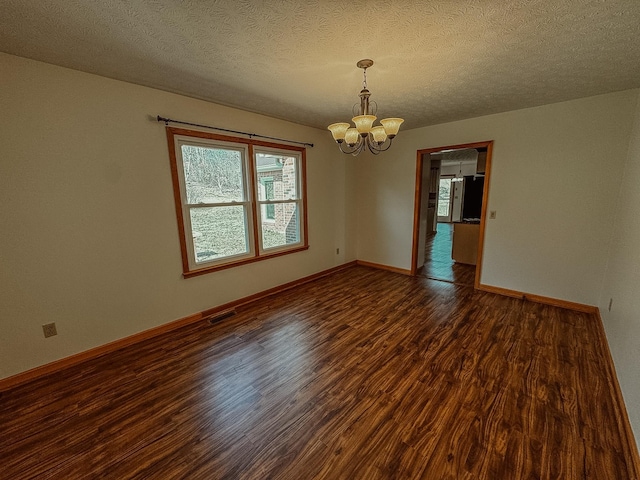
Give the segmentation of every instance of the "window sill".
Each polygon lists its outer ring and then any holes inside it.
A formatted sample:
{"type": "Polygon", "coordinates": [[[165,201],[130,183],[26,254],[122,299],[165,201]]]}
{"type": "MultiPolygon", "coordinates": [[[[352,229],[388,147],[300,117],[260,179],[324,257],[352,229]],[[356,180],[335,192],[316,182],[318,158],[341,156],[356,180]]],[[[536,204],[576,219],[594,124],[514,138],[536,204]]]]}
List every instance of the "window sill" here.
{"type": "Polygon", "coordinates": [[[304,245],[290,249],[277,251],[278,252],[269,253],[237,261],[219,264],[183,272],[183,278],[189,278],[242,265],[248,264],[272,258],[308,250],[309,245],[304,245]]]}

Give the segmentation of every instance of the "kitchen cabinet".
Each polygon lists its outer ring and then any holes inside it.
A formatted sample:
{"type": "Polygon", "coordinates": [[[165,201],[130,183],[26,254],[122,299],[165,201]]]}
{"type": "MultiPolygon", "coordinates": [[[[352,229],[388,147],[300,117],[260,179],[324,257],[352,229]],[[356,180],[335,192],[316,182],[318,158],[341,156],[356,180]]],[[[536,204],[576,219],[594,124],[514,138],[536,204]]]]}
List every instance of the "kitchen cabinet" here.
{"type": "Polygon", "coordinates": [[[480,224],[464,223],[454,223],[454,228],[452,254],[452,258],[455,262],[465,264],[476,265],[477,261],[477,257],[479,240],[480,224]]]}

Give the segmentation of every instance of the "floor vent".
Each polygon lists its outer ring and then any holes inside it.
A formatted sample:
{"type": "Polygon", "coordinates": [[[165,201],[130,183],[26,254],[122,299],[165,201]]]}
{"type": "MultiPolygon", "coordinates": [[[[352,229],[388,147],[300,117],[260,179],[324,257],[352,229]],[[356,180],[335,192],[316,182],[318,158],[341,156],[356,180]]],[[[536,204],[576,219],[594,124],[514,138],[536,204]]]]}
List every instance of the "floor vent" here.
{"type": "Polygon", "coordinates": [[[215,324],[223,320],[233,316],[236,314],[236,310],[229,310],[212,316],[208,318],[208,322],[211,324],[215,324]]]}

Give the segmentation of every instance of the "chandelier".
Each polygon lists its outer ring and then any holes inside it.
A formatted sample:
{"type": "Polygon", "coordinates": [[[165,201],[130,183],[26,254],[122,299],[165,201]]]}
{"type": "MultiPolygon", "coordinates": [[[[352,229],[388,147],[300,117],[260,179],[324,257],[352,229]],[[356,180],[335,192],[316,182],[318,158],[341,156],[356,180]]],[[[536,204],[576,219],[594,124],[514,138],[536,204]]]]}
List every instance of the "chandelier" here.
{"type": "Polygon", "coordinates": [[[377,103],[369,101],[370,92],[367,88],[366,70],[374,64],[373,60],[364,59],[357,62],[357,67],[363,69],[363,87],[359,95],[360,99],[359,114],[356,115],[358,104],[356,103],[353,108],[354,117],[352,118],[355,128],[348,123],[334,123],[328,126],[334,139],[343,153],[356,156],[366,149],[376,155],[389,149],[393,139],[397,134],[404,120],[400,118],[388,118],[380,120],[380,125],[372,126],[376,119],[377,103]]]}

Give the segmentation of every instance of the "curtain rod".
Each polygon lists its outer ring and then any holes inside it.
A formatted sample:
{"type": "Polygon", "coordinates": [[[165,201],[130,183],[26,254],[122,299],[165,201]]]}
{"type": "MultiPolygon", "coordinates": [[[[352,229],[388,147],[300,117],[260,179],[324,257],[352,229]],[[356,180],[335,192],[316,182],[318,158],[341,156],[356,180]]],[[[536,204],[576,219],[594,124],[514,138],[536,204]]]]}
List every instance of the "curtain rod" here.
{"type": "Polygon", "coordinates": [[[279,141],[313,147],[314,145],[313,143],[309,143],[290,140],[274,137],[239,131],[227,129],[205,125],[181,121],[168,118],[162,117],[158,114],[157,119],[158,122],[164,122],[166,126],[170,123],[193,126],[197,127],[210,129],[224,132],[245,135],[252,139],[253,137],[279,141]]]}

